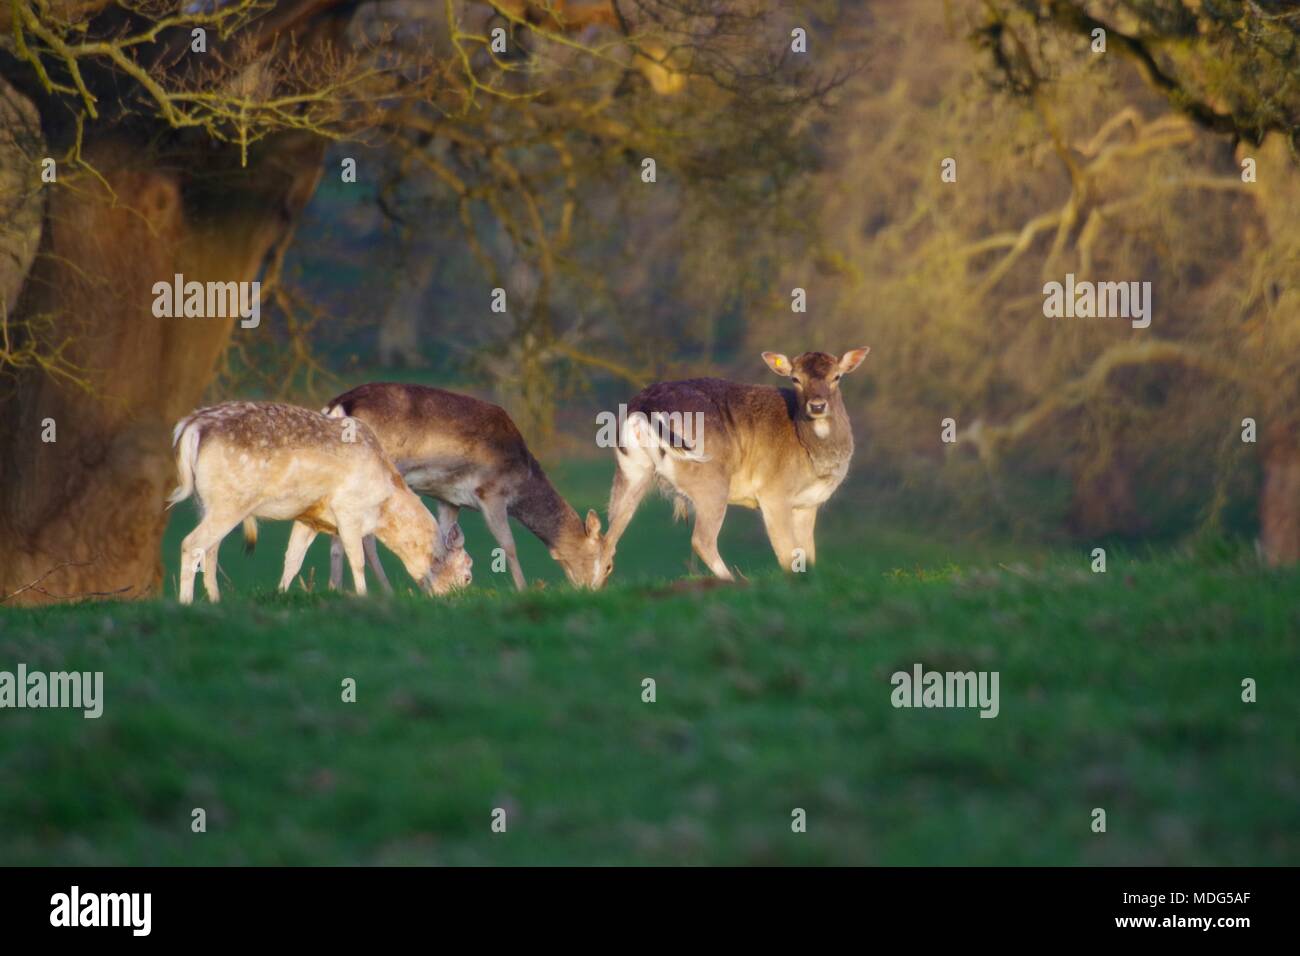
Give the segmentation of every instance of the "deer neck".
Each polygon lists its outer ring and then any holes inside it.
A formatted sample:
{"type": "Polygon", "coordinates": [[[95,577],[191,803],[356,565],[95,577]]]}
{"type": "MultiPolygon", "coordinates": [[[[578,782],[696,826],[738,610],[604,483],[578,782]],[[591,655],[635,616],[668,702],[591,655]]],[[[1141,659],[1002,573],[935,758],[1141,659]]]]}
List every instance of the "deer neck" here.
{"type": "Polygon", "coordinates": [[[580,536],[585,536],[585,529],[577,513],[556,491],[535,461],[529,476],[517,492],[509,508],[509,514],[516,518],[551,550],[563,555],[580,536]]]}
{"type": "Polygon", "coordinates": [[[831,398],[831,414],[821,419],[810,419],[801,408],[795,420],[796,433],[808,456],[814,472],[819,475],[828,475],[841,467],[851,458],[854,448],[852,432],[847,412],[840,394],[836,391],[831,398]]]}
{"type": "MultiPolygon", "coordinates": [[[[438,544],[436,523],[417,496],[404,485],[381,504],[375,536],[399,558],[408,572],[417,581],[431,570],[431,559],[434,547],[438,544]]],[[[394,472],[394,478],[400,479],[394,472]]]]}

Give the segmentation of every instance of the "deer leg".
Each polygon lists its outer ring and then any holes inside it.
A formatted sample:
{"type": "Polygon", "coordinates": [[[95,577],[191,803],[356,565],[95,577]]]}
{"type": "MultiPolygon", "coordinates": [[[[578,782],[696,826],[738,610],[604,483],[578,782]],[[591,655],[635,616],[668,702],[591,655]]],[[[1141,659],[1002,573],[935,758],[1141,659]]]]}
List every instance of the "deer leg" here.
{"type": "Polygon", "coordinates": [[[814,536],[817,508],[796,508],[793,512],[793,533],[796,547],[802,549],[808,566],[814,565],[816,560],[816,553],[814,536]]]}
{"type": "Polygon", "coordinates": [[[287,591],[300,570],[307,551],[316,536],[317,532],[301,522],[294,522],[286,551],[282,576],[279,585],[279,591],[287,591]]]}
{"type": "Polygon", "coordinates": [[[220,540],[207,549],[203,566],[204,584],[209,600],[214,603],[220,600],[218,577],[218,561],[220,540]]]}
{"type": "Polygon", "coordinates": [[[229,517],[210,511],[192,532],[182,540],[181,551],[179,601],[183,604],[192,604],[194,593],[194,580],[199,568],[204,569],[206,587],[211,601],[219,600],[219,592],[213,591],[213,579],[209,578],[208,565],[215,565],[215,560],[209,561],[207,556],[233,528],[242,521],[243,516],[229,517]]]}
{"type": "Polygon", "coordinates": [[[631,458],[632,453],[619,448],[616,471],[611,489],[608,511],[609,526],[604,538],[606,554],[612,554],[619,540],[625,531],[639,505],[653,482],[654,470],[652,465],[631,458]]]}
{"type": "Polygon", "coordinates": [[[393,589],[383,569],[377,549],[375,535],[368,535],[362,540],[367,563],[375,575],[383,591],[388,594],[393,594],[393,589]]]}
{"type": "Polygon", "coordinates": [[[183,539],[180,549],[180,560],[179,603],[189,605],[193,600],[195,575],[202,565],[205,548],[195,545],[199,538],[201,525],[183,539]]]}
{"type": "Polygon", "coordinates": [[[691,499],[696,513],[692,536],[692,546],[695,552],[718,578],[725,580],[735,580],[721,557],[717,547],[717,541],[727,510],[727,495],[725,487],[711,494],[692,494],[691,499]]]}
{"type": "Polygon", "coordinates": [[[187,534],[180,547],[180,566],[178,599],[181,604],[186,605],[193,602],[194,580],[196,569],[191,562],[191,552],[188,546],[190,538],[187,534]]]}
{"type": "Polygon", "coordinates": [[[793,528],[793,510],[783,501],[779,503],[760,500],[759,504],[768,536],[778,562],[784,570],[790,571],[795,557],[796,540],[793,528]]]}
{"type": "Polygon", "coordinates": [[[458,522],[460,506],[452,505],[439,500],[437,519],[440,530],[438,545],[439,551],[439,556],[444,556],[445,548],[443,544],[443,536],[451,526],[458,522]]]}
{"type": "Polygon", "coordinates": [[[331,539],[329,590],[341,590],[343,577],[343,563],[344,555],[342,543],[338,535],[333,535],[331,539]]]}
{"type": "Polygon", "coordinates": [[[359,527],[351,523],[341,523],[339,527],[339,538],[353,577],[355,591],[358,596],[366,596],[367,592],[365,573],[364,535],[361,534],[359,527]]]}
{"type": "Polygon", "coordinates": [[[526,582],[517,555],[516,547],[510,527],[506,506],[500,498],[481,501],[481,510],[488,528],[505,553],[516,589],[521,591],[526,588],[526,582]]]}

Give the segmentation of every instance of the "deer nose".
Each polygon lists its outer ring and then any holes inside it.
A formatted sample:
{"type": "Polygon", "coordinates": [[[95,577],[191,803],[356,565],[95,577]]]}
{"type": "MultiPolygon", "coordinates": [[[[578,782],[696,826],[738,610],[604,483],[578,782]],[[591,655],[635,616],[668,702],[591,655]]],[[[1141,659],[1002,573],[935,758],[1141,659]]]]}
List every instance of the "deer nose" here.
{"type": "Polygon", "coordinates": [[[810,415],[817,416],[824,414],[827,408],[827,401],[810,401],[807,405],[808,411],[810,415]]]}

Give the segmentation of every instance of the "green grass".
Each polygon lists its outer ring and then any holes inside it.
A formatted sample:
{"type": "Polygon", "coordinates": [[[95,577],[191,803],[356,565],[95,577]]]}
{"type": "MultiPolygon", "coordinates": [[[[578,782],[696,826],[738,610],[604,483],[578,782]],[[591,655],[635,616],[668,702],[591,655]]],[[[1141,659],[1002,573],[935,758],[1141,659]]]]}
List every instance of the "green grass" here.
{"type": "MultiPolygon", "coordinates": [[[[729,518],[722,553],[751,577],[745,588],[682,587],[689,529],[671,523],[663,501],[648,502],[628,532],[611,587],[595,595],[570,591],[536,541],[520,533],[525,572],[550,584],[519,596],[488,570],[491,545],[476,514],[464,518],[480,577],[470,593],[447,601],[273,592],[286,529],[267,525],[257,557],[245,558],[232,538],[223,557],[231,577],[222,605],[177,606],[171,578],[166,600],[0,612],[0,668],[103,670],[106,702],[99,721],[68,711],[0,710],[0,864],[302,864],[377,863],[1294,864],[1300,861],[1300,599],[1300,571],[1268,572],[1242,560],[1212,561],[1165,554],[1110,555],[1108,574],[1090,574],[1086,552],[1057,554],[887,530],[847,488],[824,517],[815,572],[789,578],[776,573],[756,516],[737,508],[729,518]],[[935,669],[999,671],[1001,715],[988,721],[974,711],[893,709],[889,675],[918,662],[935,669]],[[207,809],[208,832],[190,832],[191,808],[207,809]],[[1258,681],[1259,703],[1240,701],[1242,678],[1258,681]],[[507,809],[507,833],[490,832],[494,807],[507,809]],[[1107,810],[1107,833],[1090,831],[1092,808],[1107,810]],[[807,833],[790,832],[794,807],[807,810],[807,833]],[[357,702],[341,702],[344,677],[357,680],[357,702]],[[656,703],[640,700],[645,677],[656,680],[656,703]]],[[[608,471],[586,465],[556,470],[556,483],[585,508],[603,497],[608,471]]],[[[168,533],[169,562],[192,521],[181,514],[168,533]]],[[[318,540],[311,558],[322,581],[326,546],[318,540]]]]}

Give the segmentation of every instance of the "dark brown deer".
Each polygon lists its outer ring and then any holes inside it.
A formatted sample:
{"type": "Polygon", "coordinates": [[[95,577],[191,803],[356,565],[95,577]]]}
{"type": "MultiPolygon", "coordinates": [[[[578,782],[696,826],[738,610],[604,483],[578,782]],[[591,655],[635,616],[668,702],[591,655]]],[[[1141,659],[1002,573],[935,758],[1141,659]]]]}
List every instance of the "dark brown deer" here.
{"type": "Polygon", "coordinates": [[[817,510],[843,482],[854,448],[850,423],[839,388],[840,378],[858,367],[870,351],[865,347],[849,351],[840,358],[821,352],[805,352],[792,361],[779,353],[763,352],[763,359],[774,373],[791,378],[793,389],[746,385],[711,378],[659,383],[642,390],[630,403],[616,449],[617,469],[612,488],[603,564],[611,568],[616,546],[644,495],[657,480],[694,507],[693,549],[716,576],[730,581],[733,576],[718,552],[717,541],[729,503],[759,509],[778,563],[787,570],[797,569],[800,553],[809,566],[816,561],[814,534],[817,510]],[[680,427],[686,421],[695,423],[693,428],[680,427]]]}
{"type": "MultiPolygon", "coordinates": [[[[412,490],[439,499],[439,520],[445,524],[456,522],[460,507],[480,510],[491,533],[503,549],[516,587],[522,590],[526,584],[508,519],[513,516],[544,543],[574,586],[599,588],[607,575],[601,563],[603,548],[599,516],[591,509],[584,521],[553,487],[508,414],[500,407],[475,398],[431,387],[398,383],[369,383],[334,398],[324,409],[325,415],[355,417],[369,426],[412,490]]],[[[376,559],[370,563],[382,583],[385,579],[376,559]]]]}

